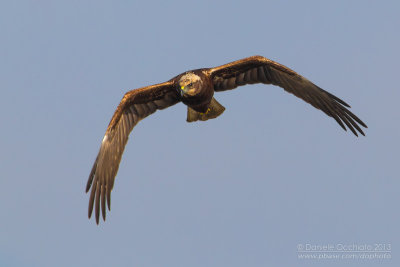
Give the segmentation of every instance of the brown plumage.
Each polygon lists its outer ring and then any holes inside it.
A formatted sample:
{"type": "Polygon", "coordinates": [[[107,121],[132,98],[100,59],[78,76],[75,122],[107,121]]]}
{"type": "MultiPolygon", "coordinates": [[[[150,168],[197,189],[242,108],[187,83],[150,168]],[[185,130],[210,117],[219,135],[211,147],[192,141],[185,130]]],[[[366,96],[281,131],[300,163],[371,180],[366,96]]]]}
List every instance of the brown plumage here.
{"type": "Polygon", "coordinates": [[[225,108],[213,98],[214,92],[230,90],[242,85],[258,83],[271,84],[279,86],[310,104],[336,120],[341,127],[346,131],[346,126],[358,137],[357,131],[364,135],[360,126],[367,127],[360,119],[347,109],[349,105],[342,100],[317,86],[292,70],[278,63],[261,56],[253,56],[213,68],[206,68],[189,71],[181,74],[166,82],[133,90],[126,93],[118,106],[108,126],[95,162],[93,166],[87,183],[86,192],[91,189],[88,214],[90,219],[94,207],[96,222],[99,223],[100,207],[104,221],[106,217],[106,204],[110,208],[110,196],[121,158],[130,133],[135,125],[142,119],[155,112],[173,105],[181,101],[188,106],[187,122],[208,120],[221,115],[225,108]]]}

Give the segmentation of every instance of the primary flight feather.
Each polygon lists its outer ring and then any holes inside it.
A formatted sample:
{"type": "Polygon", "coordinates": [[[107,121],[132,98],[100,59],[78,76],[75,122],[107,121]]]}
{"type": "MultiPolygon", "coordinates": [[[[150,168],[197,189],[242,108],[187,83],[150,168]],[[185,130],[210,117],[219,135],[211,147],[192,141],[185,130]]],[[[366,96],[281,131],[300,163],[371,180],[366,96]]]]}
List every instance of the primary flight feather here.
{"type": "Polygon", "coordinates": [[[364,134],[360,126],[367,127],[358,117],[348,110],[350,106],[342,100],[317,86],[292,70],[278,63],[261,56],[253,56],[213,68],[206,68],[188,71],[177,76],[166,82],[133,90],[126,93],[114,113],[108,126],[95,161],[89,176],[86,188],[86,193],[91,189],[88,214],[90,219],[94,208],[97,223],[99,223],[100,209],[104,221],[106,217],[106,205],[110,211],[111,193],[122,155],[130,133],[135,125],[142,119],[158,110],[164,109],[182,101],[188,107],[187,114],[187,121],[191,122],[199,120],[203,121],[215,118],[222,114],[225,109],[213,96],[215,92],[230,90],[242,85],[258,83],[271,84],[278,86],[300,98],[334,119],[346,131],[346,126],[357,136],[357,132],[364,134]]]}

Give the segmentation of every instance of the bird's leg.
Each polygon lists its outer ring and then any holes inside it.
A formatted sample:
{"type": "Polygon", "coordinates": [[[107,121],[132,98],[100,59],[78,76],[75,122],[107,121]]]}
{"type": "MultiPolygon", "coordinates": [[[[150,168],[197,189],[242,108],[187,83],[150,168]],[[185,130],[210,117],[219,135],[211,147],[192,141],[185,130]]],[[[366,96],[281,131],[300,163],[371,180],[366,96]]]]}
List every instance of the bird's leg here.
{"type": "Polygon", "coordinates": [[[211,112],[211,109],[209,107],[205,113],[202,113],[200,112],[201,115],[205,115],[209,113],[210,110],[211,112]]]}

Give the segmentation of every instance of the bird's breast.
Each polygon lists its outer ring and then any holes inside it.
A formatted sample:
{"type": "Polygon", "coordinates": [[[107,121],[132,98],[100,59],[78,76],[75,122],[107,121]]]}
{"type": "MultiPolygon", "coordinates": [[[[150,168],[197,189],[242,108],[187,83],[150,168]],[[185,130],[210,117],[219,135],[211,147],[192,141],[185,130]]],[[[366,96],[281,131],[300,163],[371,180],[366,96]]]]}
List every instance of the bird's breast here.
{"type": "Polygon", "coordinates": [[[182,102],[196,111],[200,112],[204,112],[207,110],[209,103],[210,103],[214,93],[213,85],[208,83],[209,84],[203,84],[200,89],[196,95],[188,96],[185,95],[182,99],[182,102]]]}

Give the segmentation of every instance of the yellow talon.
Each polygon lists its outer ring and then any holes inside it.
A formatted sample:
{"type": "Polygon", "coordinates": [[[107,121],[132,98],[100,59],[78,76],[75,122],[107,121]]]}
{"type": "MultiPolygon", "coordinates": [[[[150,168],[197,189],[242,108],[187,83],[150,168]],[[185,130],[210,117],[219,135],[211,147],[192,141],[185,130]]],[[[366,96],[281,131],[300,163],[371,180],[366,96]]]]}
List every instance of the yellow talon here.
{"type": "Polygon", "coordinates": [[[210,112],[211,110],[209,107],[205,113],[201,113],[200,111],[200,115],[203,115],[208,114],[209,110],[210,112]]]}

